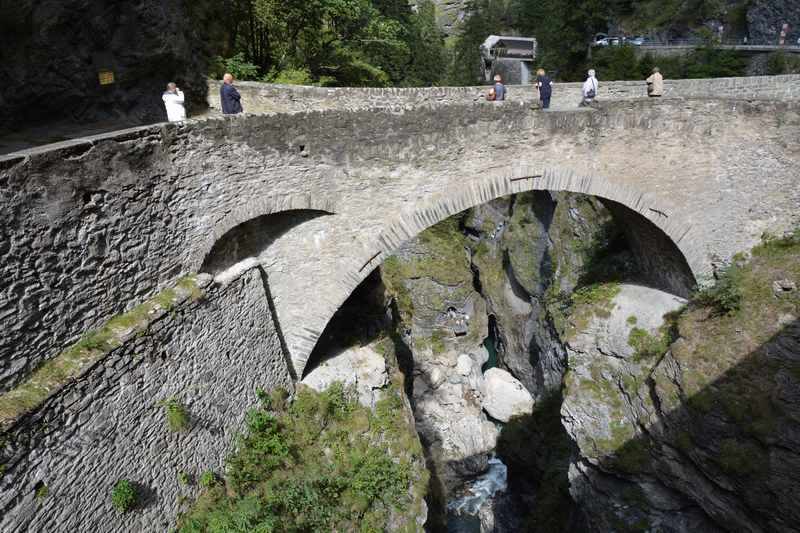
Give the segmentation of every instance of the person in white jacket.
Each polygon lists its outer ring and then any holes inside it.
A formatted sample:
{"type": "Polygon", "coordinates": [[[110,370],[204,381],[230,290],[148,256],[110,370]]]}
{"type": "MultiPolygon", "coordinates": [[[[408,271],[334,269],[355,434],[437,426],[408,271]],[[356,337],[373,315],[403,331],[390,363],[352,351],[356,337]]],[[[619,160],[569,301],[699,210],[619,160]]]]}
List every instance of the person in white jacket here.
{"type": "Polygon", "coordinates": [[[163,93],[162,98],[164,102],[169,122],[176,122],[186,120],[186,113],[184,105],[184,94],[175,84],[171,82],[167,84],[167,90],[163,93]]]}
{"type": "Polygon", "coordinates": [[[594,69],[590,69],[588,72],[588,76],[582,87],[582,100],[580,104],[581,107],[591,105],[597,94],[599,86],[597,78],[596,78],[594,69]]]}

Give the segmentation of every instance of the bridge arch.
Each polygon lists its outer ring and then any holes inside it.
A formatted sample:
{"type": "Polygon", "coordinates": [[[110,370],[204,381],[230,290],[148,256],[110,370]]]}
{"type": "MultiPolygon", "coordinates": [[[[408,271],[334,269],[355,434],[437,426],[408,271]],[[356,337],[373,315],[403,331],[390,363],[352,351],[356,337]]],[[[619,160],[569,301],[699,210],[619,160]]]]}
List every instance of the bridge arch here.
{"type": "Polygon", "coordinates": [[[438,222],[468,209],[508,195],[537,190],[560,191],[595,196],[605,204],[616,218],[621,216],[625,227],[634,237],[631,248],[644,247],[637,256],[655,252],[657,256],[652,258],[652,266],[661,270],[662,278],[655,283],[670,292],[683,296],[709,271],[694,237],[694,227],[672,217],[676,207],[621,181],[600,176],[578,174],[570,170],[519,165],[498,168],[486,175],[468,180],[438,192],[422,203],[402,210],[384,225],[381,232],[365,241],[359,250],[354,250],[350,264],[336,273],[338,278],[335,284],[336,296],[327,300],[339,302],[315,313],[317,323],[305,324],[303,334],[288,346],[295,371],[301,376],[316,344],[333,315],[363,280],[402,244],[438,222]]]}
{"type": "Polygon", "coordinates": [[[252,199],[236,207],[214,224],[212,231],[192,256],[189,267],[193,271],[203,271],[216,248],[228,238],[234,229],[261,217],[291,211],[311,211],[330,215],[336,212],[336,201],[332,197],[310,194],[281,195],[272,194],[252,199]]]}

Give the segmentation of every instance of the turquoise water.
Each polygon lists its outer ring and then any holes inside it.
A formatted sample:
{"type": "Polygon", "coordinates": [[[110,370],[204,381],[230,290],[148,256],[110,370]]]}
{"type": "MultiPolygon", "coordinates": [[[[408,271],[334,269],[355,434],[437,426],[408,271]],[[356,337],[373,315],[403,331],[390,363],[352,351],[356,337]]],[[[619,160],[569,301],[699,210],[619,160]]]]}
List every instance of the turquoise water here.
{"type": "Polygon", "coordinates": [[[487,350],[489,354],[489,358],[487,362],[482,366],[482,372],[485,372],[490,369],[497,367],[498,362],[497,357],[497,351],[494,336],[489,336],[484,339],[484,346],[487,350]]]}
{"type": "Polygon", "coordinates": [[[483,344],[487,350],[489,355],[489,359],[482,367],[482,372],[486,372],[487,370],[498,366],[497,347],[496,321],[493,315],[489,315],[489,319],[488,336],[484,339],[483,344]]]}

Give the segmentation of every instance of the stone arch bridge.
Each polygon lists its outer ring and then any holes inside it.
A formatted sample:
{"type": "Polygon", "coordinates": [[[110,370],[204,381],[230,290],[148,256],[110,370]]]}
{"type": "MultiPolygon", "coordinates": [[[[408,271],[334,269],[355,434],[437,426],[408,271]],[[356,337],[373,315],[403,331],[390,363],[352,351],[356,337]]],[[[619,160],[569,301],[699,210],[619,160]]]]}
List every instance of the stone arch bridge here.
{"type": "MultiPolygon", "coordinates": [[[[231,395],[226,385],[251,372],[255,381],[288,383],[301,373],[328,320],[360,282],[395,248],[427,227],[465,209],[499,197],[528,190],[570,191],[598,196],[620,218],[653,284],[682,295],[733,255],[754,245],[764,232],[780,233],[800,224],[800,108],[797,76],[671,82],[664,100],[647,100],[642,83],[605,84],[598,109],[531,112],[528,90],[512,87],[512,100],[495,104],[480,101],[478,89],[380,90],[298,89],[269,98],[271,88],[244,85],[244,99],[274,107],[284,99],[288,112],[193,120],[181,125],[161,124],[48,146],[0,157],[0,322],[0,420],[11,439],[0,497],[4,524],[11,531],[31,527],[65,510],[56,502],[39,505],[32,496],[44,472],[75,477],[74,461],[85,461],[111,440],[119,445],[106,460],[117,473],[139,477],[157,496],[141,524],[146,529],[174,516],[174,487],[156,470],[163,462],[196,465],[218,460],[252,395],[219,404],[194,391],[187,401],[214,421],[191,430],[203,436],[181,451],[165,451],[144,461],[130,442],[185,438],[154,435],[158,412],[141,391],[157,381],[150,394],[157,397],[202,389],[198,380],[231,395]],[[96,358],[21,408],[4,404],[29,382],[33,368],[60,355],[82,335],[159,293],[187,274],[210,273],[199,278],[208,303],[178,304],[178,313],[153,315],[145,335],[123,335],[107,356],[96,358]],[[89,420],[78,429],[45,439],[36,425],[43,417],[57,425],[80,419],[89,420]],[[136,363],[113,363],[124,353],[145,357],[136,363]],[[63,454],[63,448],[78,445],[84,452],[79,459],[63,454]],[[114,397],[114,413],[91,402],[114,397]],[[123,425],[117,411],[126,409],[132,419],[123,425]],[[229,345],[248,354],[239,358],[229,345]],[[135,438],[129,424],[143,432],[135,438]]],[[[110,475],[95,464],[82,467],[88,496],[107,506],[103,485],[110,475]]],[[[80,522],[113,531],[114,520],[93,520],[84,511],[70,510],[80,522]]],[[[575,96],[576,86],[562,87],[563,108],[575,96]]],[[[73,479],[60,490],[78,490],[73,479]]],[[[46,481],[58,490],[59,480],[46,481]]]]}

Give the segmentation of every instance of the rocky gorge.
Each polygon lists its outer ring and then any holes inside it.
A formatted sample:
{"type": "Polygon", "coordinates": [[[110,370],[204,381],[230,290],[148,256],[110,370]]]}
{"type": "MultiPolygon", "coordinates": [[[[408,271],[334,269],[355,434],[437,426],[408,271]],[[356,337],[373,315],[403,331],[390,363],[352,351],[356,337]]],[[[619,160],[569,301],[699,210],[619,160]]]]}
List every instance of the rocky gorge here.
{"type": "Polygon", "coordinates": [[[333,321],[303,383],[320,390],[339,380],[356,388],[362,404],[372,405],[393,374],[401,373],[430,474],[426,531],[793,531],[793,512],[778,512],[793,500],[790,473],[797,460],[795,383],[798,345],[798,236],[769,240],[719,273],[718,289],[703,290],[690,301],[650,287],[613,212],[594,198],[566,193],[532,192],[495,200],[440,223],[406,244],[361,286],[333,321]],[[725,291],[734,291],[735,306],[725,308],[725,291]],[[756,482],[767,498],[745,489],[756,482]]]}

